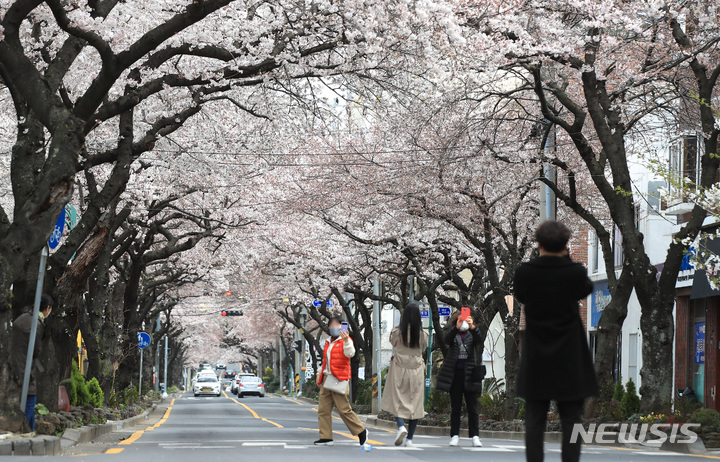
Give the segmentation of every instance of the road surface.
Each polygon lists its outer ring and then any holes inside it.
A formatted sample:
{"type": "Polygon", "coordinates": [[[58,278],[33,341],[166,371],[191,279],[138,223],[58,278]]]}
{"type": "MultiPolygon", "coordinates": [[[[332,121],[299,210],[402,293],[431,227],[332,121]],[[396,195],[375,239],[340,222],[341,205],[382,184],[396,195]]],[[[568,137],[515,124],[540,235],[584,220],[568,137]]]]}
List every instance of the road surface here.
{"type": "MultiPolygon", "coordinates": [[[[173,400],[151,420],[125,433],[115,433],[95,443],[69,449],[68,456],[53,459],[82,461],[126,462],[151,461],[193,462],[216,460],[240,460],[251,462],[285,462],[334,460],[351,461],[355,460],[380,461],[392,458],[393,462],[416,461],[444,462],[452,458],[452,462],[469,461],[524,461],[524,444],[520,441],[485,439],[483,448],[472,448],[468,438],[462,438],[460,447],[452,448],[447,446],[449,438],[415,435],[415,448],[394,447],[393,443],[395,431],[369,426],[372,449],[365,452],[339,419],[334,419],[335,445],[330,447],[316,447],[311,443],[318,438],[315,405],[280,397],[249,397],[238,399],[231,395],[220,397],[196,397],[186,394],[173,400]]],[[[658,451],[586,446],[583,450],[582,462],[628,461],[649,462],[659,459],[665,462],[699,460],[692,456],[658,451]]],[[[560,461],[559,444],[546,444],[546,461],[560,461]]],[[[703,456],[719,460],[718,456],[703,456]]]]}

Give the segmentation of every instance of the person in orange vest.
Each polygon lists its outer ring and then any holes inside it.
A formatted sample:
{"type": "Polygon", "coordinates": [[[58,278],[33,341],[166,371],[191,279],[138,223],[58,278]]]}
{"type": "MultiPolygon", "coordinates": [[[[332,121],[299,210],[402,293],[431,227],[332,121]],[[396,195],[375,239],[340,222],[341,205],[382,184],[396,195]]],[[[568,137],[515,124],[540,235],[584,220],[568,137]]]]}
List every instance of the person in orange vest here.
{"type": "Polygon", "coordinates": [[[350,359],[355,355],[355,348],[347,330],[342,328],[345,324],[340,317],[331,317],[328,326],[331,338],[325,343],[321,370],[317,376],[317,383],[320,388],[318,408],[319,438],[314,444],[328,446],[333,445],[332,426],[332,408],[336,407],[341,418],[350,432],[358,437],[360,445],[364,445],[368,437],[368,432],[358,417],[353,411],[349,401],[349,384],[351,377],[350,359]]]}

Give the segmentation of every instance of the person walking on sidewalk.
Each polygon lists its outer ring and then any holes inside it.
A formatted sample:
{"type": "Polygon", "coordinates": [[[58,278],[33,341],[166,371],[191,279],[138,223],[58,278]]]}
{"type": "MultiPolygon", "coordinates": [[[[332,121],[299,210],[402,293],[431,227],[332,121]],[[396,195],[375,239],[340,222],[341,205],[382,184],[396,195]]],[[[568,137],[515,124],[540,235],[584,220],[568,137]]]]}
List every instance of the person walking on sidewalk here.
{"type": "MultiPolygon", "coordinates": [[[[44,336],[45,321],[52,311],[53,305],[53,300],[50,295],[42,294],[40,301],[40,308],[33,353],[32,365],[26,403],[25,412],[26,419],[31,431],[35,431],[35,407],[37,403],[37,378],[44,370],[40,362],[41,342],[44,336]]],[[[23,313],[14,320],[12,328],[12,352],[11,356],[14,376],[18,386],[22,389],[33,318],[31,308],[29,312],[23,313]]]]}
{"type": "Polygon", "coordinates": [[[317,382],[320,387],[318,409],[319,439],[313,444],[329,446],[333,444],[332,417],[332,408],[336,407],[341,418],[351,433],[357,436],[361,447],[367,441],[368,433],[359,418],[353,411],[349,401],[349,382],[351,378],[350,360],[355,354],[354,344],[347,330],[341,327],[348,325],[339,317],[332,317],[328,325],[331,338],[325,343],[321,370],[317,376],[317,382]]]}
{"type": "Polygon", "coordinates": [[[394,348],[394,352],[387,375],[385,388],[383,392],[383,409],[396,416],[398,431],[395,441],[396,446],[412,447],[412,441],[419,419],[424,416],[424,392],[425,364],[423,360],[423,353],[428,345],[428,333],[422,329],[420,306],[418,302],[411,302],[404,309],[399,326],[394,327],[390,334],[390,342],[394,348]]]}
{"type": "Polygon", "coordinates": [[[477,409],[478,396],[482,389],[484,374],[484,368],[476,358],[476,346],[481,345],[481,337],[472,317],[462,320],[459,312],[455,312],[450,323],[451,327],[445,337],[445,343],[449,348],[447,357],[445,358],[438,374],[437,383],[437,389],[450,392],[451,404],[451,435],[450,446],[458,446],[459,440],[462,402],[464,397],[468,414],[468,430],[473,446],[479,447],[483,446],[479,437],[479,417],[477,409]]]}
{"type": "Polygon", "coordinates": [[[543,440],[550,400],[556,400],[561,419],[562,437],[562,462],[576,462],[580,459],[581,447],[580,441],[570,441],[574,424],[580,423],[584,400],[599,393],[598,386],[579,309],[579,300],[585,299],[594,289],[584,267],[570,259],[567,245],[572,233],[564,224],[554,221],[546,221],[539,226],[535,233],[540,256],[519,266],[516,271],[514,281],[515,298],[524,305],[526,328],[521,348],[521,359],[518,377],[518,395],[526,399],[526,457],[528,462],[542,462],[544,457],[543,440]]]}

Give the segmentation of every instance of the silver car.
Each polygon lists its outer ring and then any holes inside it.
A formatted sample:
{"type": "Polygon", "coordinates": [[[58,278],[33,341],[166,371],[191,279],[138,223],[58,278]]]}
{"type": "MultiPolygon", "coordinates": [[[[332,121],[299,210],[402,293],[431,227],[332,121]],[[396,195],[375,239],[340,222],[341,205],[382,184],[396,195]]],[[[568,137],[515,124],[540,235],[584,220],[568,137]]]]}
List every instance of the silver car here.
{"type": "Polygon", "coordinates": [[[241,376],[237,382],[237,394],[240,398],[247,395],[254,395],[262,397],[266,396],[265,395],[265,388],[261,378],[254,376],[241,376]]]}
{"type": "Polygon", "coordinates": [[[219,381],[216,376],[212,375],[200,375],[197,380],[193,386],[193,390],[194,396],[205,395],[210,395],[221,396],[221,385],[219,381]]]}

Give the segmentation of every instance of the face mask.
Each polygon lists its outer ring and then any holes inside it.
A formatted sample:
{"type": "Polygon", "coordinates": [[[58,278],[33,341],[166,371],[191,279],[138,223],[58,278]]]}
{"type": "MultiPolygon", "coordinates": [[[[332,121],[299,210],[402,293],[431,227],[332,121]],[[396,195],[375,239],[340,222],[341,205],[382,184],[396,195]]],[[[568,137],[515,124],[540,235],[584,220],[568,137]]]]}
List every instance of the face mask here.
{"type": "Polygon", "coordinates": [[[331,336],[333,337],[337,337],[339,336],[341,331],[340,327],[330,327],[329,330],[331,336]]]}
{"type": "Polygon", "coordinates": [[[465,332],[469,330],[469,324],[466,322],[468,321],[463,321],[458,331],[465,332]]]}

